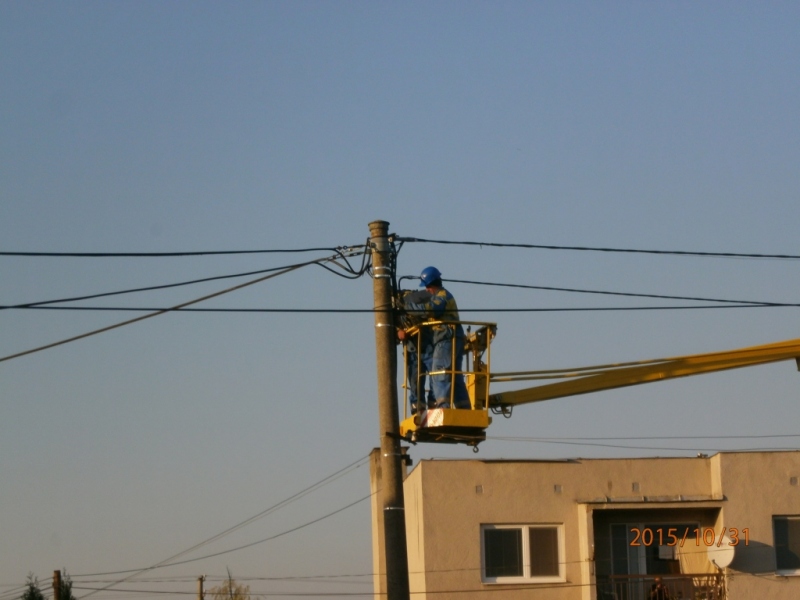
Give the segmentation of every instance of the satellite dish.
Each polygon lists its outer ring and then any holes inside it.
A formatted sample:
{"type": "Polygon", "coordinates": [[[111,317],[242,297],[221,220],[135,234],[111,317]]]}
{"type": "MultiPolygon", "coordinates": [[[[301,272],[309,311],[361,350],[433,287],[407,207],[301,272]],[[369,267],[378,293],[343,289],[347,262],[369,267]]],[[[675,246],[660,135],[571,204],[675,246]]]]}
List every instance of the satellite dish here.
{"type": "Polygon", "coordinates": [[[719,539],[716,544],[708,547],[707,552],[708,558],[710,562],[720,569],[723,569],[729,566],[733,561],[735,553],[735,546],[731,545],[732,541],[726,534],[721,541],[719,539]]]}

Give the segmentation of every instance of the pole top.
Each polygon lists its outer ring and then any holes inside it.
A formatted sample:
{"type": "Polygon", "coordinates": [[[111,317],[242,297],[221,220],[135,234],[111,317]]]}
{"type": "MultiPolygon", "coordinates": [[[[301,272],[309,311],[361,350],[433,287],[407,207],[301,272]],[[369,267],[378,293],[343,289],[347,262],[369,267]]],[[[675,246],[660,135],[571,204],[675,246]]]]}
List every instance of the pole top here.
{"type": "Polygon", "coordinates": [[[389,226],[389,222],[381,220],[377,220],[370,223],[369,224],[370,231],[373,237],[383,236],[387,235],[389,226]]]}

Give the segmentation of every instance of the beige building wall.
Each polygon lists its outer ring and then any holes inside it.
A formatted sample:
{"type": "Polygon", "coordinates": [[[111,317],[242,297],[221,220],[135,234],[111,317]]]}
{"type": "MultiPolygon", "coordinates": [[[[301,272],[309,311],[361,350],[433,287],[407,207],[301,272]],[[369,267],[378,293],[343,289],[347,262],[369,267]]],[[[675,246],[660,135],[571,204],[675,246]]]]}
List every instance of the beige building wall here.
{"type": "Polygon", "coordinates": [[[772,516],[777,515],[800,515],[800,452],[753,453],[719,454],[712,459],[719,464],[720,478],[724,492],[728,500],[723,510],[723,525],[729,528],[734,527],[740,531],[749,529],[749,544],[738,546],[734,561],[731,565],[728,586],[731,598],[761,598],[800,599],[800,576],[788,577],[777,576],[773,543],[773,531],[772,516]]]}
{"type": "Polygon", "coordinates": [[[800,599],[800,577],[777,577],[774,573],[774,550],[772,546],[772,514],[800,514],[800,486],[791,484],[792,478],[800,476],[800,452],[774,453],[735,453],[695,458],[601,459],[558,461],[433,460],[420,462],[405,480],[406,517],[412,599],[479,598],[530,598],[533,588],[537,599],[592,600],[597,597],[595,585],[598,573],[608,561],[608,523],[648,518],[650,522],[681,519],[720,531],[724,526],[750,529],[749,546],[738,546],[736,559],[728,570],[730,598],[753,598],[800,599]],[[482,581],[481,524],[563,524],[564,582],[496,584],[482,581]]]}

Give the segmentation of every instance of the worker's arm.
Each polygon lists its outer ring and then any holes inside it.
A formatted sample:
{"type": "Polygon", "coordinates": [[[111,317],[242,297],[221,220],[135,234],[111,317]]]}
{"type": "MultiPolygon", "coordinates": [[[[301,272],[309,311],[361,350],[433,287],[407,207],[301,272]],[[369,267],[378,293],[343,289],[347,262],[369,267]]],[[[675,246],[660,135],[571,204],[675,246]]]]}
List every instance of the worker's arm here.
{"type": "Polygon", "coordinates": [[[410,292],[405,294],[400,298],[404,309],[410,314],[420,317],[435,317],[433,302],[434,296],[426,290],[418,290],[420,291],[410,292]]]}

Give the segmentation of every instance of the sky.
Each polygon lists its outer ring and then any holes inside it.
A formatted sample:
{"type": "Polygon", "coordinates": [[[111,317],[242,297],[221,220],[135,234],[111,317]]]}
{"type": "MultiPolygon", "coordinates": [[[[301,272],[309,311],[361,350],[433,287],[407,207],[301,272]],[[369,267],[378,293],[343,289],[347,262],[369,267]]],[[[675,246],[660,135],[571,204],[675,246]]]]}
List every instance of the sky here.
{"type": "MultiPolygon", "coordinates": [[[[0,15],[0,251],[65,253],[182,252],[351,247],[366,243],[370,221],[385,220],[399,237],[458,241],[796,256],[800,205],[800,6],[791,2],[358,2],[1,2],[0,15]]],[[[48,585],[53,569],[72,574],[78,596],[109,600],[195,593],[197,576],[207,575],[207,589],[231,573],[256,595],[369,593],[372,572],[367,454],[379,443],[373,315],[364,313],[194,313],[164,315],[0,363],[0,600],[16,599],[29,572],[48,585]],[[241,523],[242,528],[184,553],[241,523]]],[[[477,456],[465,447],[418,445],[409,450],[414,462],[430,459],[686,456],[728,449],[797,448],[800,437],[800,383],[794,363],[777,364],[518,407],[510,420],[496,418],[477,456]]],[[[492,365],[501,371],[573,367],[724,350],[799,337],[797,307],[566,312],[566,308],[697,306],[701,303],[446,283],[467,319],[498,322],[492,365]],[[560,309],[540,312],[500,312],[515,308],[560,309]]],[[[398,275],[413,276],[435,264],[445,278],[577,289],[797,304],[797,259],[728,258],[406,243],[398,255],[398,275]]],[[[0,255],[0,306],[8,306],[262,270],[330,256],[325,252],[109,258],[0,255]]],[[[372,280],[367,276],[352,280],[311,265],[199,304],[209,308],[372,309],[372,280]]],[[[0,358],[132,319],[133,312],[6,309],[0,314],[0,358]]],[[[255,276],[70,303],[88,307],[169,307],[226,289],[255,276]]]]}

